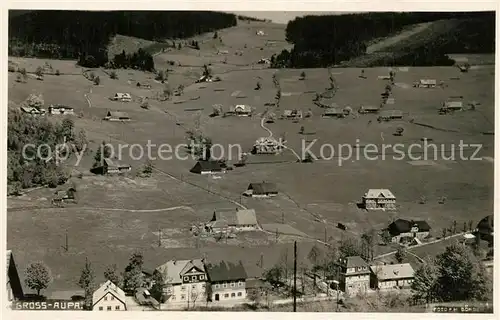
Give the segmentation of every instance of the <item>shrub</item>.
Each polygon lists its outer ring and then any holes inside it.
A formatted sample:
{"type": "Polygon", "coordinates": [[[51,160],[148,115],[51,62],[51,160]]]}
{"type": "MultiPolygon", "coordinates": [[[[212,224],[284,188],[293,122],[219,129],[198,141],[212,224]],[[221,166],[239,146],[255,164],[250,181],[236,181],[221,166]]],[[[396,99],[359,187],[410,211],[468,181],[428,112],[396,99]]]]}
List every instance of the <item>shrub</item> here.
{"type": "Polygon", "coordinates": [[[118,79],[118,76],[116,72],[115,71],[111,71],[110,74],[110,78],[113,79],[118,79]]]}
{"type": "Polygon", "coordinates": [[[99,76],[96,76],[93,80],[94,84],[96,85],[100,85],[100,80],[99,76]]]}
{"type": "Polygon", "coordinates": [[[58,76],[60,75],[60,71],[57,69],[56,68],[55,75],[58,76]]]}

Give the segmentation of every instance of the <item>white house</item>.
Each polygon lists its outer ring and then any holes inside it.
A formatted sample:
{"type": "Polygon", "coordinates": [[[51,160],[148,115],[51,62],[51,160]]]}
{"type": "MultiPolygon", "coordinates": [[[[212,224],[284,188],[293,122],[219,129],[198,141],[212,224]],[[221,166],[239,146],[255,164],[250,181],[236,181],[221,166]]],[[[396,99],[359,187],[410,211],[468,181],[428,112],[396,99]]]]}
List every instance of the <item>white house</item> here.
{"type": "Polygon", "coordinates": [[[49,113],[52,115],[73,115],[74,113],[74,108],[62,105],[51,105],[49,108],[49,113]]]}
{"type": "Polygon", "coordinates": [[[258,227],[257,222],[256,213],[254,209],[237,209],[235,210],[227,210],[215,211],[213,215],[212,220],[206,225],[209,227],[214,226],[214,229],[218,229],[223,228],[231,229],[239,231],[247,231],[256,230],[258,227]]]}
{"type": "Polygon", "coordinates": [[[359,293],[365,293],[369,290],[370,284],[370,276],[371,272],[368,265],[361,257],[357,256],[351,256],[341,262],[341,272],[340,285],[342,289],[343,289],[347,296],[353,296],[359,293]]]}
{"type": "Polygon", "coordinates": [[[375,265],[370,267],[371,271],[372,271],[371,284],[373,288],[381,290],[388,290],[408,288],[410,287],[414,279],[414,271],[412,267],[409,263],[402,263],[404,264],[381,265],[375,265]]]}
{"type": "Polygon", "coordinates": [[[241,116],[250,116],[252,112],[252,110],[251,106],[247,105],[243,105],[239,104],[241,105],[230,106],[229,111],[230,114],[233,114],[241,116]]]}
{"type": "Polygon", "coordinates": [[[164,302],[167,307],[170,306],[175,308],[180,307],[187,307],[207,301],[206,292],[206,286],[207,276],[203,260],[201,259],[195,259],[191,260],[171,260],[156,268],[155,272],[159,272],[162,276],[165,286],[163,290],[164,302]]]}
{"type": "Polygon", "coordinates": [[[414,87],[423,88],[435,88],[437,85],[437,81],[434,79],[420,79],[418,82],[414,83],[414,87]]]}
{"type": "Polygon", "coordinates": [[[241,260],[237,265],[230,262],[221,261],[218,263],[207,263],[206,267],[210,286],[211,286],[211,297],[208,299],[213,302],[224,301],[236,301],[240,300],[242,302],[246,297],[246,282],[247,274],[245,269],[243,266],[241,260]]]}
{"type": "Polygon", "coordinates": [[[115,101],[130,102],[132,101],[132,98],[130,94],[128,93],[116,93],[112,99],[113,100],[115,101]]]}
{"type": "Polygon", "coordinates": [[[364,205],[365,209],[370,210],[396,210],[396,198],[390,190],[386,189],[369,189],[367,193],[365,193],[362,200],[364,205]]]}
{"type": "Polygon", "coordinates": [[[109,280],[103,284],[93,293],[92,308],[93,311],[126,311],[127,309],[124,291],[109,280]]]}

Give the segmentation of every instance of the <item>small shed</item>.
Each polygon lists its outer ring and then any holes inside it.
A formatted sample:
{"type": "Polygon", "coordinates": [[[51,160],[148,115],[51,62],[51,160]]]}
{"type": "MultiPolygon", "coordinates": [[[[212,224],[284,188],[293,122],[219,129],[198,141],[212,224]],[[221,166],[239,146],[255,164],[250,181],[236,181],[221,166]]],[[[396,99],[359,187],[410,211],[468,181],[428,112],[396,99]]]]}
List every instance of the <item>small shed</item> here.
{"type": "Polygon", "coordinates": [[[358,111],[358,112],[362,114],[371,113],[378,113],[380,110],[380,108],[376,106],[370,105],[362,105],[358,111]]]}
{"type": "Polygon", "coordinates": [[[104,119],[104,120],[111,121],[129,121],[131,120],[127,113],[119,111],[109,111],[104,119]]]}
{"type": "Polygon", "coordinates": [[[229,111],[230,114],[233,114],[241,116],[247,116],[251,115],[252,111],[252,110],[251,106],[247,105],[237,105],[233,106],[230,106],[229,111]]]}
{"type": "Polygon", "coordinates": [[[59,190],[54,193],[54,198],[53,196],[52,202],[56,203],[69,202],[74,202],[76,199],[76,189],[72,187],[69,188],[65,190],[59,190]]]}
{"type": "Polygon", "coordinates": [[[128,93],[115,93],[115,94],[112,99],[112,100],[116,101],[127,102],[131,102],[132,100],[132,98],[130,94],[128,93]]]}
{"type": "Polygon", "coordinates": [[[265,198],[269,197],[276,196],[278,195],[278,191],[277,187],[275,183],[266,182],[262,182],[260,183],[250,183],[247,189],[243,194],[243,195],[251,197],[256,197],[265,198]]]}
{"type": "Polygon", "coordinates": [[[413,87],[424,88],[435,88],[437,85],[437,80],[435,79],[421,79],[413,85],[415,86],[413,87]]]}
{"type": "Polygon", "coordinates": [[[283,113],[283,118],[288,119],[299,119],[303,117],[303,114],[301,110],[294,109],[292,110],[284,110],[283,113]]]}
{"type": "Polygon", "coordinates": [[[221,166],[221,165],[218,161],[214,160],[199,160],[195,165],[190,171],[192,173],[203,174],[207,174],[224,173],[225,171],[221,166]]]}
{"type": "Polygon", "coordinates": [[[444,101],[440,109],[440,112],[448,112],[459,111],[463,110],[464,106],[462,101],[444,101]]]}
{"type": "Polygon", "coordinates": [[[105,174],[111,174],[122,173],[126,172],[131,171],[131,166],[127,164],[125,164],[114,162],[109,159],[105,159],[103,160],[102,173],[105,174]]]}
{"type": "Polygon", "coordinates": [[[325,117],[331,117],[329,118],[335,117],[340,118],[344,116],[343,110],[342,110],[339,108],[335,108],[331,107],[333,108],[327,108],[323,114],[322,116],[325,117]]]}
{"type": "Polygon", "coordinates": [[[74,108],[68,106],[60,105],[51,105],[49,108],[49,113],[53,115],[73,115],[74,113],[74,108]]]}

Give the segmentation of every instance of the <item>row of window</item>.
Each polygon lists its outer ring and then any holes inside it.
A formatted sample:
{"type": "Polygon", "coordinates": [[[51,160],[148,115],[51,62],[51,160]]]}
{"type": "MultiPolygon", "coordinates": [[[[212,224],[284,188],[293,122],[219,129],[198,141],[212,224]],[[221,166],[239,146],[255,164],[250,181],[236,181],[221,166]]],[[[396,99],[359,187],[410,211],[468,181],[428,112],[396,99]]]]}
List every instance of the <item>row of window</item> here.
{"type": "MultiPolygon", "coordinates": [[[[194,292],[194,293],[191,294],[191,299],[193,300],[197,298],[198,298],[198,294],[194,292]]],[[[182,300],[186,300],[186,294],[181,294],[181,295],[180,299],[182,300]]],[[[171,301],[175,301],[176,300],[176,296],[174,295],[173,294],[170,298],[171,301]]]]}
{"type": "MultiPolygon", "coordinates": [[[[205,275],[197,275],[199,276],[193,275],[195,276],[191,276],[191,281],[196,281],[199,277],[199,280],[205,280],[205,275]]],[[[189,281],[189,276],[184,276],[183,279],[185,281],[189,281]]]]}
{"type": "MultiPolygon", "coordinates": [[[[236,296],[236,295],[233,291],[233,293],[231,293],[231,298],[237,297],[236,296]]],[[[237,292],[237,295],[239,297],[243,296],[242,295],[242,292],[237,292]]],[[[227,293],[225,293],[224,296],[224,298],[229,298],[229,294],[227,293]]]]}
{"type": "MultiPolygon", "coordinates": [[[[181,287],[181,291],[184,291],[188,288],[186,287],[188,286],[184,285],[182,286],[181,287]]],[[[205,289],[206,285],[204,282],[203,284],[201,284],[202,289],[205,289]]],[[[191,286],[192,289],[196,289],[197,287],[197,285],[195,284],[191,286]]],[[[170,290],[171,292],[171,288],[169,288],[168,290],[167,288],[167,292],[168,294],[170,290]]]]}
{"type": "MultiPolygon", "coordinates": [[[[115,299],[115,298],[112,294],[111,297],[111,299],[109,300],[114,301],[115,299]]],[[[108,301],[108,296],[105,296],[103,300],[106,301],[108,301]]]]}
{"type": "MultiPolygon", "coordinates": [[[[241,287],[243,286],[243,282],[240,281],[236,283],[235,282],[231,282],[229,283],[230,287],[235,288],[233,287],[239,286],[237,287],[241,287]]],[[[221,288],[226,288],[228,287],[228,283],[223,283],[221,284],[216,284],[213,286],[217,289],[223,287],[221,288]]]]}
{"type": "MultiPolygon", "coordinates": [[[[107,306],[107,311],[111,311],[112,310],[112,306],[107,306]]],[[[120,306],[118,305],[116,305],[115,308],[115,310],[120,310],[120,306]]],[[[99,309],[99,311],[103,311],[103,306],[100,306],[99,309]]]]}

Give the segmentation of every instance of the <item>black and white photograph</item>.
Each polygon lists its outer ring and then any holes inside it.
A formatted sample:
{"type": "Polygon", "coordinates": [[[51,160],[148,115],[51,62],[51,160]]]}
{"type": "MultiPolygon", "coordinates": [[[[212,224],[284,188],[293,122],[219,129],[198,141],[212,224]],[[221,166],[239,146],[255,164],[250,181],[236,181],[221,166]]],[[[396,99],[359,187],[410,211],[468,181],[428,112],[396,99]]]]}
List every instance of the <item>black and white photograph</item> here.
{"type": "Polygon", "coordinates": [[[97,3],[95,11],[10,9],[4,34],[9,51],[4,76],[4,111],[6,183],[6,311],[14,317],[18,311],[89,311],[236,312],[394,313],[472,313],[493,315],[494,264],[495,82],[496,11],[422,11],[322,12],[311,6],[311,12],[172,10],[100,10],[97,3]]]}

